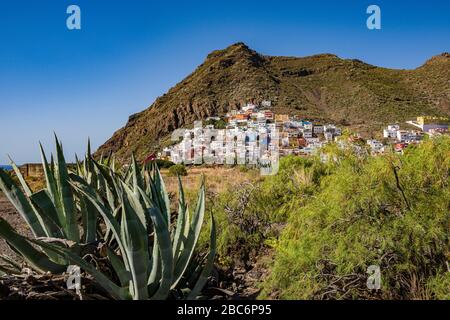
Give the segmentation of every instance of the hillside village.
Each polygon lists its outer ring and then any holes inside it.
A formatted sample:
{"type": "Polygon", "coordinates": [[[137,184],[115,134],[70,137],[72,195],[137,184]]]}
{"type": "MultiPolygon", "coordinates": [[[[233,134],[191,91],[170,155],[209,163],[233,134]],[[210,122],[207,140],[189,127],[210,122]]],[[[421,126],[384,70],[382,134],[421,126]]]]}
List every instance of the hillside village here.
{"type": "MultiPolygon", "coordinates": [[[[275,157],[290,155],[306,156],[313,154],[329,142],[336,141],[341,145],[343,141],[339,141],[343,130],[334,124],[325,124],[314,122],[285,114],[277,114],[271,111],[271,101],[264,101],[259,105],[248,103],[239,110],[234,110],[223,117],[210,117],[205,121],[205,125],[197,125],[192,129],[184,129],[181,134],[172,139],[178,143],[166,148],[159,154],[159,158],[170,160],[176,164],[239,164],[254,165],[266,163],[275,157]]],[[[421,130],[402,130],[398,124],[390,124],[383,131],[383,141],[372,139],[364,141],[358,135],[348,138],[353,142],[359,141],[369,146],[372,154],[379,154],[384,153],[388,146],[392,146],[396,152],[401,152],[410,144],[420,143],[425,134],[432,135],[448,134],[449,122],[448,118],[423,116],[414,121],[407,122],[410,126],[414,126],[421,130]]]]}
{"type": "MultiPolygon", "coordinates": [[[[240,109],[231,112],[222,117],[209,117],[202,124],[189,129],[180,130],[182,134],[174,137],[174,145],[165,148],[157,154],[151,154],[145,161],[157,158],[170,161],[176,164],[195,165],[207,164],[222,165],[242,165],[261,166],[276,162],[279,157],[290,155],[305,156],[314,154],[328,143],[335,142],[341,147],[352,144],[355,151],[362,151],[365,144],[372,155],[380,155],[391,149],[401,154],[408,145],[420,143],[426,135],[430,137],[446,134],[450,134],[449,129],[449,117],[418,116],[416,120],[406,121],[408,129],[404,129],[398,124],[390,124],[382,130],[382,139],[363,139],[357,134],[342,136],[342,129],[334,124],[324,124],[285,114],[278,114],[272,111],[270,101],[263,101],[260,105],[248,103],[240,109]]],[[[20,170],[24,176],[30,178],[43,176],[43,169],[41,164],[28,164],[20,165],[20,170]]]]}
{"type": "Polygon", "coordinates": [[[341,129],[332,124],[324,125],[284,114],[276,114],[270,109],[271,101],[264,101],[259,105],[249,103],[239,110],[235,110],[227,114],[224,118],[216,117],[206,119],[206,126],[184,131],[182,141],[175,145],[164,149],[160,156],[169,159],[174,163],[195,164],[209,163],[220,164],[258,164],[270,159],[274,156],[283,156],[291,154],[300,155],[308,155],[321,148],[326,142],[331,141],[336,137],[341,135],[341,129]]]}
{"type": "MultiPolygon", "coordinates": [[[[362,146],[366,144],[372,155],[380,155],[391,149],[401,154],[405,148],[412,144],[419,144],[427,134],[430,137],[449,134],[449,117],[418,116],[416,120],[406,121],[407,126],[414,129],[404,129],[398,124],[391,124],[382,130],[382,140],[372,139],[363,140],[358,134],[343,137],[341,128],[334,124],[324,124],[285,114],[278,114],[272,111],[270,101],[264,101],[258,105],[249,102],[239,110],[235,110],[222,117],[210,117],[192,129],[183,129],[173,138],[174,144],[165,148],[157,154],[151,154],[145,161],[157,158],[170,161],[176,164],[193,165],[209,164],[213,165],[239,165],[262,166],[276,162],[280,157],[289,155],[304,156],[312,155],[330,142],[336,142],[340,148],[351,144],[356,152],[363,150],[362,146]]],[[[25,177],[43,177],[43,169],[41,164],[28,164],[20,165],[20,170],[25,177]]]]}

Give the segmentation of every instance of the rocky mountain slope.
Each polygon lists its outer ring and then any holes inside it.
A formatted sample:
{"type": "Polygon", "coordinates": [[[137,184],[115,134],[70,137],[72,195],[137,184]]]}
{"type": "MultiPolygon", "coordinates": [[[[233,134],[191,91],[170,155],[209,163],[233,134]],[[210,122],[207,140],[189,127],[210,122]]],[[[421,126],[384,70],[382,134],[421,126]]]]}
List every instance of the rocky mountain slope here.
{"type": "Polygon", "coordinates": [[[342,126],[348,126],[366,135],[372,135],[387,123],[401,121],[421,115],[450,115],[450,54],[446,53],[432,58],[422,66],[414,70],[395,70],[373,66],[358,60],[345,60],[331,54],[323,54],[307,57],[286,57],[264,56],[252,50],[242,43],[237,43],[223,50],[213,51],[195,71],[158,99],[147,109],[130,117],[127,124],[119,130],[98,150],[96,154],[113,152],[120,158],[128,155],[133,151],[141,158],[150,152],[168,144],[170,134],[174,129],[191,125],[196,120],[200,120],[210,116],[221,115],[233,109],[237,109],[247,102],[259,102],[271,99],[274,112],[302,115],[302,117],[336,123],[342,126]]]}

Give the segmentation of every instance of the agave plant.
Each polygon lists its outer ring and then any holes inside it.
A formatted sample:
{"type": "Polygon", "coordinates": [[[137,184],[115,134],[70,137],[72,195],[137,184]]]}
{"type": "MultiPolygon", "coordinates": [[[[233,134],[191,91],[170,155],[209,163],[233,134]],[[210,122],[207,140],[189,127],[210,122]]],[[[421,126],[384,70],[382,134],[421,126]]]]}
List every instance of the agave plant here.
{"type": "MultiPolygon", "coordinates": [[[[22,187],[19,187],[5,171],[0,170],[0,188],[25,221],[35,238],[58,239],[68,241],[77,245],[86,238],[81,236],[77,217],[80,212],[76,211],[74,195],[69,181],[69,171],[63,153],[61,144],[55,135],[56,147],[56,164],[52,159],[49,165],[41,144],[40,146],[42,161],[46,183],[46,188],[37,192],[33,193],[25,180],[16,164],[11,160],[11,164],[22,187]]],[[[24,238],[17,234],[4,220],[0,219],[0,236],[4,237],[10,246],[17,251],[32,268],[40,272],[60,273],[66,271],[68,262],[48,250],[39,251],[29,244],[24,238]]],[[[79,249],[74,246],[75,251],[79,249]]]]}
{"type": "MultiPolygon", "coordinates": [[[[125,173],[116,172],[113,161],[96,161],[90,157],[90,147],[83,163],[77,161],[76,169],[69,173],[62,154],[62,148],[57,140],[57,164],[48,164],[43,154],[47,183],[47,188],[39,193],[44,193],[51,199],[62,199],[67,202],[72,201],[67,206],[73,210],[74,220],[78,230],[84,230],[82,236],[70,237],[66,226],[61,223],[56,225],[62,230],[60,234],[46,233],[48,220],[42,218],[50,214],[46,210],[58,212],[56,206],[38,207],[33,199],[31,192],[25,194],[10,180],[1,175],[0,186],[29,224],[38,221],[43,230],[33,230],[36,239],[28,239],[16,233],[4,220],[0,219],[0,234],[35,269],[41,271],[61,272],[60,267],[70,264],[78,265],[93,277],[113,299],[164,299],[171,295],[191,299],[196,298],[205,284],[213,267],[216,245],[214,220],[211,216],[210,239],[210,248],[204,263],[197,263],[199,256],[195,254],[195,249],[203,223],[205,212],[205,185],[202,181],[195,210],[191,216],[185,199],[180,177],[179,184],[178,215],[175,224],[171,223],[170,201],[160,171],[156,165],[139,167],[133,155],[131,164],[125,173]],[[83,258],[83,247],[90,243],[97,243],[97,256],[104,252],[108,262],[108,270],[99,270],[83,258]],[[49,196],[49,189],[57,191],[55,198],[49,196]],[[64,194],[58,185],[63,185],[69,189],[64,194]],[[52,184],[52,177],[58,181],[55,188],[52,184]],[[77,212],[82,224],[77,223],[77,212]],[[63,241],[48,241],[56,238],[63,241]],[[43,250],[35,249],[36,245],[43,250]]],[[[14,166],[22,185],[26,184],[18,169],[14,166]]]]}

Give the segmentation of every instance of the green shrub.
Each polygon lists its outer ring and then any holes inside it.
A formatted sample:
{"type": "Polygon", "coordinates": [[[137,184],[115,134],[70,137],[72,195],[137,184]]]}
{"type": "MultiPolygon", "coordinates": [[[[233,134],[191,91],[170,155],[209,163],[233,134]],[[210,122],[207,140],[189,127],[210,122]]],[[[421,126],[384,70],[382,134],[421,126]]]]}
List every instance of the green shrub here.
{"type": "Polygon", "coordinates": [[[239,165],[239,170],[241,173],[245,173],[249,171],[251,169],[246,165],[239,165]]]}
{"type": "MultiPolygon", "coordinates": [[[[277,175],[264,177],[253,178],[238,184],[231,182],[225,187],[223,192],[209,199],[208,206],[214,214],[218,231],[217,246],[219,263],[225,266],[233,266],[237,264],[247,264],[252,263],[251,259],[261,253],[263,248],[267,246],[266,242],[276,238],[282,226],[286,223],[289,212],[293,209],[304,204],[314,193],[322,175],[325,174],[325,166],[319,161],[292,156],[288,156],[280,159],[280,169],[277,175]]],[[[201,243],[209,241],[206,233],[201,239],[201,243]]]]}
{"type": "Polygon", "coordinates": [[[423,299],[448,297],[450,287],[446,263],[450,254],[449,245],[450,197],[449,178],[450,156],[450,137],[429,140],[413,148],[408,148],[403,156],[393,154],[377,157],[356,158],[348,155],[335,159],[334,165],[320,183],[320,190],[302,206],[289,213],[288,223],[276,246],[276,252],[270,278],[263,284],[264,290],[261,297],[272,297],[286,299],[385,298],[392,299],[423,299]],[[381,290],[370,290],[366,288],[367,268],[370,264],[380,266],[382,279],[381,290]]]}
{"type": "Polygon", "coordinates": [[[158,167],[163,169],[167,169],[175,165],[172,161],[161,159],[156,159],[156,163],[158,167]]]}
{"type": "Polygon", "coordinates": [[[187,176],[188,173],[187,172],[186,166],[185,166],[182,164],[178,164],[171,166],[169,169],[169,174],[172,176],[187,176]]]}
{"type": "Polygon", "coordinates": [[[227,125],[227,123],[226,121],[222,119],[218,120],[211,119],[204,122],[204,125],[213,125],[215,129],[225,129],[227,125]]]}

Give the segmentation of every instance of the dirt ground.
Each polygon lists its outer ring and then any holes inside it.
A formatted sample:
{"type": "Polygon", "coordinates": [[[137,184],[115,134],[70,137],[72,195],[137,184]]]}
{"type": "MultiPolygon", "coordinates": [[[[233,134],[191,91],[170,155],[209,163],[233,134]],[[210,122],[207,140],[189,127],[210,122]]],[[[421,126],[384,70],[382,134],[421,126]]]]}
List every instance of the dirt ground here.
{"type": "MultiPolygon", "coordinates": [[[[241,182],[260,178],[258,170],[251,170],[244,172],[240,171],[239,168],[234,167],[230,168],[224,167],[217,167],[213,168],[203,167],[192,167],[188,169],[188,175],[182,178],[183,188],[186,190],[197,191],[200,184],[202,175],[205,176],[207,192],[221,193],[228,184],[238,184],[241,182]]],[[[168,170],[163,169],[161,171],[166,185],[169,192],[177,192],[178,188],[178,183],[177,178],[168,175],[168,170]]]]}

